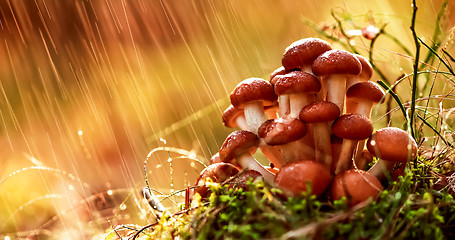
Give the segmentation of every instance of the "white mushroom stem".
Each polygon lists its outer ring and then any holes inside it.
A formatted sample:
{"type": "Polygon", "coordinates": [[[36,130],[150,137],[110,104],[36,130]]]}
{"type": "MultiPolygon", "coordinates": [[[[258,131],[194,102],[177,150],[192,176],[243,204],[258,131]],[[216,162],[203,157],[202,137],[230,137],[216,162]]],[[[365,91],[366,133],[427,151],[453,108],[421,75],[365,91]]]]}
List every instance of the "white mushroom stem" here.
{"type": "MultiPolygon", "coordinates": [[[[296,153],[291,161],[295,161],[303,159],[311,159],[315,156],[313,147],[314,145],[313,133],[312,126],[308,126],[308,132],[305,136],[295,142],[294,147],[296,149],[290,149],[285,151],[291,151],[296,153]]],[[[289,94],[290,102],[290,118],[298,118],[301,111],[304,107],[314,101],[316,100],[313,94],[289,94]]]]}
{"type": "Polygon", "coordinates": [[[389,172],[392,170],[396,163],[391,161],[385,161],[381,159],[379,159],[367,172],[373,175],[380,180],[382,179],[387,175],[385,174],[389,172]]]}
{"type": "Polygon", "coordinates": [[[242,166],[242,168],[249,170],[253,170],[259,172],[263,177],[265,182],[270,185],[273,186],[275,185],[274,181],[275,177],[275,175],[269,171],[264,168],[261,164],[248,153],[244,153],[236,157],[237,162],[242,166]]]}
{"type": "MultiPolygon", "coordinates": [[[[363,102],[357,103],[355,108],[352,112],[363,116],[364,116],[369,119],[371,118],[371,111],[373,104],[373,102],[369,101],[365,101],[363,102]]],[[[356,166],[361,167],[362,167],[361,160],[362,162],[361,157],[366,141],[362,140],[363,141],[359,141],[356,150],[354,159],[356,166]]]]}
{"type": "Polygon", "coordinates": [[[335,75],[331,75],[327,76],[327,101],[333,102],[334,103],[339,107],[340,111],[340,113],[343,113],[344,105],[344,101],[346,89],[346,76],[341,74],[333,74],[335,75]]]}
{"type": "Polygon", "coordinates": [[[298,118],[301,110],[307,105],[314,101],[314,96],[311,94],[289,94],[290,106],[290,116],[293,118],[298,118]]]}
{"type": "Polygon", "coordinates": [[[289,114],[290,110],[289,96],[287,95],[280,95],[278,101],[279,101],[280,117],[285,116],[289,114]]]}
{"type": "Polygon", "coordinates": [[[358,142],[357,140],[343,139],[343,143],[342,143],[340,155],[338,160],[335,172],[335,174],[337,174],[350,168],[352,161],[353,152],[358,142]]]}
{"type": "Polygon", "coordinates": [[[249,129],[244,115],[242,114],[243,115],[239,115],[235,120],[235,121],[239,128],[243,130],[247,130],[249,129]]]}
{"type": "Polygon", "coordinates": [[[369,101],[362,101],[364,102],[359,102],[356,107],[354,113],[364,116],[369,119],[370,119],[371,115],[371,111],[373,104],[373,102],[369,101]]]}
{"type": "Polygon", "coordinates": [[[315,160],[320,163],[327,167],[330,167],[332,161],[331,144],[330,137],[330,133],[327,122],[321,122],[319,123],[312,123],[311,125],[313,129],[315,154],[315,160]]]}
{"type": "Polygon", "coordinates": [[[262,101],[255,101],[246,104],[244,109],[244,113],[245,117],[248,127],[249,131],[252,132],[257,135],[258,131],[258,129],[260,126],[267,118],[264,111],[264,107],[262,101]]]}
{"type": "Polygon", "coordinates": [[[259,146],[261,151],[268,160],[272,163],[278,168],[280,168],[285,165],[286,162],[284,160],[282,155],[278,149],[274,146],[267,145],[263,139],[260,139],[260,143],[259,146]]]}

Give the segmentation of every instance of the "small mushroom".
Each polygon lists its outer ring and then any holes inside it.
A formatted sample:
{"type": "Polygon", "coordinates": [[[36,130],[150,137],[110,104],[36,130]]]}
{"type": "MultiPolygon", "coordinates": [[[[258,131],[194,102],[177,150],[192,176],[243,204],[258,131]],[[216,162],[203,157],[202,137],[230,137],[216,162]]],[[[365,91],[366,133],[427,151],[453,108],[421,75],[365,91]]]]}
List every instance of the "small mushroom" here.
{"type": "Polygon", "coordinates": [[[335,176],[332,182],[331,191],[331,195],[333,200],[338,200],[342,198],[346,196],[348,205],[353,206],[370,198],[376,197],[383,188],[379,180],[373,175],[369,173],[362,170],[351,169],[340,173],[335,176]]]}
{"type": "Polygon", "coordinates": [[[356,75],[360,74],[361,70],[361,64],[359,60],[350,53],[346,51],[342,50],[334,49],[336,50],[331,50],[324,53],[314,60],[312,67],[313,73],[318,76],[325,77],[327,84],[327,89],[326,100],[335,103],[339,108],[341,113],[343,113],[344,105],[344,98],[346,90],[346,80],[348,76],[352,75],[356,75]]]}
{"type": "Polygon", "coordinates": [[[319,101],[310,104],[304,107],[300,113],[299,117],[303,122],[311,124],[313,128],[314,141],[315,153],[315,158],[317,162],[320,162],[327,167],[331,166],[332,159],[330,137],[331,133],[328,126],[328,122],[332,122],[340,115],[340,111],[337,105],[331,102],[325,101],[319,101]]]}
{"type": "Polygon", "coordinates": [[[337,162],[337,166],[335,170],[335,175],[350,168],[352,163],[353,152],[357,145],[358,141],[368,139],[371,135],[373,131],[373,127],[371,121],[367,118],[361,115],[348,113],[340,116],[332,125],[332,133],[339,137],[344,139],[341,148],[340,156],[337,162]]]}
{"type": "Polygon", "coordinates": [[[275,93],[272,85],[267,81],[263,79],[259,78],[248,78],[239,83],[231,93],[230,95],[230,99],[233,106],[238,109],[244,109],[244,113],[247,124],[249,130],[255,134],[257,134],[257,130],[262,123],[267,119],[264,111],[264,107],[274,105],[277,100],[277,97],[275,93]]]}
{"type": "Polygon", "coordinates": [[[231,133],[226,139],[222,145],[219,152],[220,159],[224,162],[228,163],[234,160],[243,168],[249,170],[253,170],[257,171],[264,177],[264,181],[272,186],[275,177],[272,173],[268,171],[251,156],[257,150],[259,142],[257,135],[251,132],[242,130],[238,130],[231,133]]]}
{"type": "MultiPolygon", "coordinates": [[[[346,97],[346,104],[347,112],[359,114],[371,119],[371,111],[374,105],[378,104],[383,102],[385,93],[382,89],[377,83],[367,81],[365,82],[359,82],[353,85],[347,90],[346,97]]],[[[360,161],[361,156],[360,155],[364,149],[365,145],[365,141],[363,140],[358,143],[356,153],[355,159],[356,165],[361,165],[360,161]]]]}
{"type": "MultiPolygon", "coordinates": [[[[279,107],[280,116],[284,116],[288,114],[290,110],[288,109],[290,108],[289,103],[289,99],[286,95],[282,95],[284,96],[278,97],[279,107]]],[[[270,75],[270,83],[274,86],[276,81],[280,78],[275,78],[276,76],[283,75],[289,73],[294,70],[300,71],[300,69],[293,69],[288,71],[283,67],[282,66],[273,71],[270,75]]]]}
{"type": "Polygon", "coordinates": [[[296,71],[286,74],[277,76],[273,79],[277,79],[275,83],[275,93],[280,97],[284,95],[288,96],[290,103],[290,111],[289,115],[293,118],[298,118],[299,114],[303,107],[307,105],[315,100],[314,94],[320,91],[321,85],[318,79],[314,75],[300,71],[296,71]]]}
{"type": "Polygon", "coordinates": [[[260,127],[258,131],[259,137],[264,140],[265,143],[272,146],[276,146],[280,151],[283,158],[285,164],[301,159],[301,149],[296,148],[295,142],[303,137],[307,133],[307,129],[304,123],[298,119],[292,118],[281,117],[276,119],[270,119],[264,122],[260,127]]]}
{"type": "Polygon", "coordinates": [[[209,189],[206,185],[206,181],[207,182],[209,178],[211,182],[221,183],[229,178],[239,173],[239,169],[233,165],[228,163],[221,162],[219,163],[215,163],[208,166],[201,172],[196,182],[195,186],[194,193],[198,193],[202,198],[207,198],[210,192],[209,189]]]}
{"type": "Polygon", "coordinates": [[[368,82],[360,82],[353,85],[347,90],[346,95],[346,102],[356,103],[355,105],[351,105],[347,110],[348,112],[353,113],[359,114],[369,118],[371,117],[371,110],[374,105],[382,102],[385,94],[381,87],[377,83],[366,81],[368,82]]]}
{"type": "Polygon", "coordinates": [[[332,49],[331,45],[327,42],[321,39],[317,38],[305,38],[294,42],[286,48],[282,58],[282,66],[287,70],[298,68],[305,72],[312,73],[311,66],[314,60],[323,53],[332,49]]]}
{"type": "Polygon", "coordinates": [[[394,127],[386,127],[376,131],[367,141],[367,148],[370,153],[380,159],[367,171],[379,179],[383,179],[388,171],[392,170],[395,164],[408,162],[416,157],[418,148],[416,143],[412,136],[402,129],[394,127]]]}
{"type": "Polygon", "coordinates": [[[348,89],[353,85],[360,82],[365,82],[370,80],[373,74],[373,69],[371,65],[368,60],[364,57],[360,55],[356,54],[352,54],[360,61],[362,70],[361,70],[360,74],[356,75],[349,76],[347,79],[346,88],[348,89]]]}
{"type": "Polygon", "coordinates": [[[246,123],[245,117],[243,111],[234,107],[235,106],[231,105],[223,112],[222,118],[224,125],[229,128],[236,128],[238,127],[243,130],[248,130],[248,126],[246,123]]]}
{"type": "Polygon", "coordinates": [[[307,184],[310,183],[311,185],[311,194],[319,196],[325,191],[329,184],[331,179],[331,175],[328,169],[321,164],[317,162],[309,160],[304,160],[300,161],[294,162],[281,168],[277,174],[275,180],[277,186],[283,191],[285,195],[290,196],[298,196],[307,191],[307,184]]]}

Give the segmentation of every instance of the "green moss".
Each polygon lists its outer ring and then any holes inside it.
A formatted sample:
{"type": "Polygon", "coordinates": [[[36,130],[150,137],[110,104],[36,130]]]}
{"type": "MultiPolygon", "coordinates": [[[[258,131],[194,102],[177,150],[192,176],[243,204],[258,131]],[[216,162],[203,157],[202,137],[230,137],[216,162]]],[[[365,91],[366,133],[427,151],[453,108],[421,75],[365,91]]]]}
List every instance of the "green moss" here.
{"type": "Polygon", "coordinates": [[[316,197],[306,193],[298,197],[286,199],[282,197],[279,190],[267,188],[262,181],[250,182],[248,191],[241,189],[234,189],[223,186],[211,186],[212,193],[207,202],[202,202],[196,209],[183,214],[162,220],[158,226],[150,230],[153,234],[150,238],[169,239],[177,235],[184,239],[253,239],[276,238],[308,239],[319,237],[328,239],[451,239],[455,230],[455,202],[452,196],[445,191],[437,191],[432,189],[433,176],[429,166],[424,164],[417,164],[415,169],[411,163],[405,174],[394,181],[390,181],[387,188],[374,200],[363,206],[347,207],[345,199],[331,202],[327,196],[316,197]]]}

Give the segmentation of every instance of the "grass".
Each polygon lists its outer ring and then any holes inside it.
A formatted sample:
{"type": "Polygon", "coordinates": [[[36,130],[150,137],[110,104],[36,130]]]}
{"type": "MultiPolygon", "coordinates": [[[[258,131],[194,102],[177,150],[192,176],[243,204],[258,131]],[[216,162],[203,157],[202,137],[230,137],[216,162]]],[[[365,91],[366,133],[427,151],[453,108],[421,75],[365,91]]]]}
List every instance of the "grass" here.
{"type": "MultiPolygon", "coordinates": [[[[247,190],[229,188],[225,185],[211,184],[212,195],[204,201],[197,199],[198,203],[197,207],[189,208],[182,205],[182,209],[174,214],[166,214],[160,221],[152,223],[141,228],[132,229],[124,235],[132,239],[173,239],[178,236],[182,239],[453,239],[455,235],[455,178],[453,134],[453,122],[448,122],[453,112],[453,88],[455,76],[452,66],[454,59],[447,49],[447,44],[453,37],[441,27],[448,4],[447,0],[443,2],[437,16],[431,44],[427,44],[418,34],[416,27],[418,16],[418,7],[415,0],[413,0],[410,30],[414,43],[413,48],[404,44],[386,30],[387,24],[382,25],[379,32],[370,42],[367,51],[362,51],[368,57],[375,71],[380,78],[378,82],[386,91],[388,96],[385,112],[378,120],[386,118],[386,124],[398,123],[414,137],[419,145],[419,155],[413,163],[400,166],[405,172],[399,176],[390,176],[383,182],[385,188],[376,199],[364,202],[351,208],[347,206],[344,199],[332,202],[326,194],[318,198],[305,193],[298,197],[286,199],[282,198],[279,190],[267,187],[262,181],[250,182],[247,190]],[[412,72],[395,78],[390,76],[386,72],[375,60],[375,44],[379,38],[387,38],[396,44],[404,53],[396,55],[411,59],[412,72]],[[394,113],[399,110],[402,116],[397,117],[394,113]],[[410,97],[409,101],[403,100],[410,97]]],[[[354,53],[362,53],[352,42],[353,38],[347,34],[345,24],[356,27],[351,18],[345,18],[343,14],[332,11],[332,16],[335,22],[332,28],[338,31],[338,35],[326,31],[307,19],[303,19],[304,23],[315,30],[321,37],[337,43],[354,53]]]]}

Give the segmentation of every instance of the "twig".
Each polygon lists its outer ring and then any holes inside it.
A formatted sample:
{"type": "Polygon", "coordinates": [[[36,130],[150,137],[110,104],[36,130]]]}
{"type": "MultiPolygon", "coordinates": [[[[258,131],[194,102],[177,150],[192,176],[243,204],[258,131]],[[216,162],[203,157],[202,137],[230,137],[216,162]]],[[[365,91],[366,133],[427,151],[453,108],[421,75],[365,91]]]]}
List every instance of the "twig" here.
{"type": "Polygon", "coordinates": [[[416,19],[417,11],[418,9],[416,4],[416,0],[413,0],[412,3],[413,12],[412,13],[411,27],[410,27],[413,37],[416,49],[415,60],[413,66],[413,72],[414,72],[412,84],[411,96],[412,96],[411,100],[411,104],[409,116],[409,126],[411,133],[412,137],[415,138],[414,125],[415,103],[417,93],[418,85],[417,87],[418,82],[417,81],[419,68],[420,46],[419,38],[418,37],[415,28],[416,19]]]}

